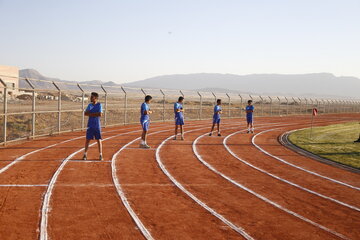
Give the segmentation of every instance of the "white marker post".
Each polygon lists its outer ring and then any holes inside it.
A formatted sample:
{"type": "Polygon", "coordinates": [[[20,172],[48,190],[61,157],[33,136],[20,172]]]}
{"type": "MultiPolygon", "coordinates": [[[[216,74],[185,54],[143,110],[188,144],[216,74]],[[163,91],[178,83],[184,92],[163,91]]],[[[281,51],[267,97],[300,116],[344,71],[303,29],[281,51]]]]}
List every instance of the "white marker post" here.
{"type": "Polygon", "coordinates": [[[318,112],[317,108],[313,108],[312,112],[311,127],[310,136],[310,140],[312,140],[313,125],[314,117],[315,116],[316,116],[318,112]]]}

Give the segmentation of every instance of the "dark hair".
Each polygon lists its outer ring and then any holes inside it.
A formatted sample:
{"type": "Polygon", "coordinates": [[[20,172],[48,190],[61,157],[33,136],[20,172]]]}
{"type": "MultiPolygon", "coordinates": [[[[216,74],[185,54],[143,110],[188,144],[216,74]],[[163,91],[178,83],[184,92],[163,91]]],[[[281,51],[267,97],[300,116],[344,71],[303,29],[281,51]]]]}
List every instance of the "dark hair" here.
{"type": "Polygon", "coordinates": [[[221,99],[217,99],[217,103],[221,103],[221,99]]]}
{"type": "Polygon", "coordinates": [[[152,96],[148,95],[146,95],[145,100],[145,102],[150,101],[152,98],[152,96]]]}
{"type": "Polygon", "coordinates": [[[94,92],[91,92],[91,96],[95,96],[93,97],[98,98],[99,97],[98,93],[94,92]]]}
{"type": "Polygon", "coordinates": [[[252,100],[248,100],[248,104],[249,104],[253,102],[252,100]]]}
{"type": "Polygon", "coordinates": [[[178,99],[179,103],[180,102],[185,99],[184,98],[183,95],[182,97],[181,95],[178,99]]]}

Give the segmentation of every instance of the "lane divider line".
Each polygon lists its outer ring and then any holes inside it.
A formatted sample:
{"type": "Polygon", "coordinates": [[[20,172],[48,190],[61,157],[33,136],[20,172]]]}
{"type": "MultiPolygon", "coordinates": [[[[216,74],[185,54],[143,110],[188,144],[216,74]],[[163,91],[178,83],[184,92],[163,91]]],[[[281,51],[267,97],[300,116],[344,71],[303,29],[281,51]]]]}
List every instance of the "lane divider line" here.
{"type": "MultiPolygon", "coordinates": [[[[275,202],[274,202],[260,194],[256,192],[237,182],[231,178],[219,171],[210,164],[204,160],[197,150],[196,145],[199,140],[200,139],[205,136],[207,135],[205,134],[201,135],[193,141],[192,148],[195,155],[200,162],[212,171],[234,185],[244,190],[258,198],[271,205],[293,216],[314,226],[334,235],[343,239],[347,239],[345,236],[339,233],[315,222],[301,215],[286,208],[275,202]]],[[[243,130],[240,132],[242,132],[247,130],[243,130]]]]}
{"type": "MultiPolygon", "coordinates": [[[[75,156],[77,154],[84,150],[84,148],[80,148],[80,149],[74,152],[64,159],[52,177],[49,184],[45,194],[43,200],[41,211],[40,231],[39,238],[41,240],[48,240],[49,238],[47,230],[48,230],[48,217],[50,210],[50,203],[52,192],[58,177],[61,172],[69,160],[75,156]]],[[[125,132],[108,137],[102,140],[106,141],[114,138],[120,136],[127,135],[133,133],[140,132],[143,130],[134,130],[136,131],[125,132]]],[[[95,142],[91,144],[88,146],[91,147],[98,143],[95,142]]],[[[161,127],[161,126],[158,127],[153,129],[165,128],[166,126],[161,127]]],[[[172,129],[166,129],[168,130],[163,130],[165,131],[169,131],[172,129]]]]}
{"type": "MultiPolygon", "coordinates": [[[[160,153],[161,149],[165,144],[168,141],[174,137],[174,134],[163,141],[161,143],[156,150],[156,160],[159,166],[166,176],[183,192],[198,204],[208,211],[224,223],[248,240],[252,240],[253,238],[247,233],[246,233],[244,229],[236,225],[217,212],[199,199],[185,188],[182,184],[177,181],[175,177],[170,174],[161,160],[160,153]]],[[[209,128],[207,126],[206,128],[202,128],[188,131],[185,131],[184,134],[191,132],[200,130],[209,128]]]]}
{"type": "Polygon", "coordinates": [[[257,134],[252,137],[252,144],[258,149],[265,154],[283,163],[300,170],[316,176],[327,180],[344,186],[360,191],[360,188],[343,182],[326,176],[322,175],[318,173],[304,168],[289,162],[279,157],[272,154],[265,150],[255,143],[255,141],[256,137],[264,133],[269,132],[274,130],[276,129],[268,129],[270,130],[263,131],[257,134]]]}
{"type": "Polygon", "coordinates": [[[278,180],[305,191],[327,200],[329,200],[341,205],[360,212],[360,208],[351,205],[336,199],[326,196],[315,191],[309,189],[290,181],[280,177],[265,170],[252,164],[249,162],[241,158],[235,153],[231,150],[231,149],[227,144],[228,139],[233,136],[239,133],[240,131],[231,134],[224,138],[223,143],[224,146],[229,153],[236,159],[249,166],[250,167],[255,169],[265,174],[278,180]]]}

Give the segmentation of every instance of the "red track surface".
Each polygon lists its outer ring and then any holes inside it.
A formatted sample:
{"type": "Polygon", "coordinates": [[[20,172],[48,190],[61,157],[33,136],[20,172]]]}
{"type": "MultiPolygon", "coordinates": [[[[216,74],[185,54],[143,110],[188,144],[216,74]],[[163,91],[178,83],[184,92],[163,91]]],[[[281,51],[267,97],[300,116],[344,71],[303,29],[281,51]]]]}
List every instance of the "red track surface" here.
{"type": "MultiPolygon", "coordinates": [[[[209,121],[197,121],[186,124],[186,141],[164,141],[173,134],[173,126],[169,123],[152,124],[149,140],[150,150],[138,149],[139,126],[130,126],[104,129],[104,162],[96,161],[97,146],[90,147],[89,161],[80,161],[84,138],[63,142],[84,135],[83,131],[21,143],[0,149],[0,239],[145,239],[144,235],[156,239],[319,239],[360,239],[360,175],[318,162],[298,154],[282,146],[277,139],[283,132],[309,126],[309,117],[282,117],[260,118],[256,120],[256,131],[273,130],[256,135],[255,142],[259,148],[252,144],[253,134],[234,133],[245,129],[243,119],[223,120],[223,137],[200,136],[209,131],[209,121]],[[269,155],[277,156],[290,164],[282,162],[269,155]],[[41,150],[19,159],[23,155],[39,149],[41,150]],[[53,144],[57,144],[52,147],[41,149],[53,144]],[[118,195],[124,192],[123,199],[118,195]],[[264,149],[268,154],[259,150],[264,149]]],[[[315,125],[326,125],[341,122],[360,120],[360,114],[318,116],[315,125]]]]}

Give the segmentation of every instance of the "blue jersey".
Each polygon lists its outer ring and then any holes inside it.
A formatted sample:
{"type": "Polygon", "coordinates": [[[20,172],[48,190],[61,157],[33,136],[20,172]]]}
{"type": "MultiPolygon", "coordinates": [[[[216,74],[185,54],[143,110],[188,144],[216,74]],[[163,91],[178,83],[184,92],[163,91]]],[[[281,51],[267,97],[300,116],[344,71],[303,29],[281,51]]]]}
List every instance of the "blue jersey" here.
{"type": "Polygon", "coordinates": [[[218,118],[219,120],[220,117],[220,113],[218,112],[223,110],[222,109],[220,105],[215,105],[214,109],[214,113],[213,118],[218,118]]]}
{"type": "Polygon", "coordinates": [[[141,121],[145,120],[149,120],[150,118],[148,114],[145,114],[145,111],[149,111],[150,109],[149,105],[145,102],[143,104],[142,102],[141,109],[141,121]]]}
{"type": "MultiPolygon", "coordinates": [[[[87,127],[90,128],[99,129],[101,128],[100,117],[92,117],[90,116],[88,120],[88,124],[87,127]]],[[[102,113],[102,107],[101,103],[96,103],[95,105],[91,103],[87,106],[85,112],[94,113],[102,113]]]]}
{"type": "Polygon", "coordinates": [[[183,105],[180,103],[176,102],[174,105],[174,108],[175,118],[183,118],[183,112],[177,112],[177,110],[181,110],[183,109],[183,105]]]}
{"type": "Polygon", "coordinates": [[[250,105],[246,106],[246,111],[250,111],[252,112],[248,112],[246,113],[247,117],[252,117],[253,113],[252,111],[254,110],[254,106],[252,105],[248,106],[250,105]]]}

